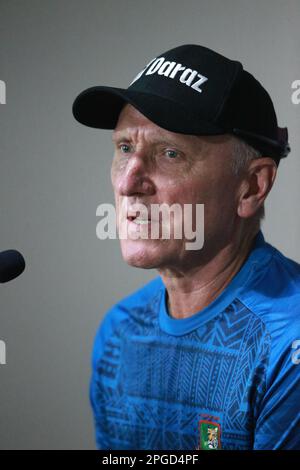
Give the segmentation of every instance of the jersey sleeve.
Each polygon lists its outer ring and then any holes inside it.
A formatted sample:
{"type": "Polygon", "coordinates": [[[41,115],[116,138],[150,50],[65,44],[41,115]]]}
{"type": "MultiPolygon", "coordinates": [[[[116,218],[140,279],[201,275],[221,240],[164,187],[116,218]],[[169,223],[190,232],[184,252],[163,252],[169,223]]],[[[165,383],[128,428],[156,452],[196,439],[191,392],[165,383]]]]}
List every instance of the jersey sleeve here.
{"type": "Polygon", "coordinates": [[[89,397],[94,419],[96,444],[98,449],[106,449],[108,448],[105,441],[105,415],[102,403],[103,399],[102,392],[101,361],[103,355],[105,344],[105,339],[109,333],[108,315],[105,316],[99,327],[95,337],[92,354],[91,375],[89,393],[89,397]]]}
{"type": "Polygon", "coordinates": [[[254,438],[254,450],[300,450],[300,341],[296,339],[286,344],[282,353],[275,349],[270,358],[266,392],[260,404],[260,408],[256,423],[254,438]]]}

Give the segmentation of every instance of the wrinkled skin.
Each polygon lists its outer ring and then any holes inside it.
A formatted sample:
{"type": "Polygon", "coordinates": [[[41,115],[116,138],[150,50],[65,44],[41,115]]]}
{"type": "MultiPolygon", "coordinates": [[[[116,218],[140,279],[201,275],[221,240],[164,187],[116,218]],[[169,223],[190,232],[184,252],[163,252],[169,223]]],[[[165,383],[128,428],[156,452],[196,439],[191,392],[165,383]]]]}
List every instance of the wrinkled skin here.
{"type": "MultiPolygon", "coordinates": [[[[238,176],[234,175],[232,169],[232,139],[230,135],[210,136],[196,136],[174,133],[161,128],[148,119],[128,103],[121,111],[113,136],[115,150],[111,171],[111,179],[114,190],[117,215],[120,219],[118,229],[125,223],[127,214],[121,210],[124,205],[130,207],[135,203],[142,203],[149,207],[153,204],[204,204],[204,244],[202,250],[186,250],[186,239],[133,239],[129,238],[120,240],[123,259],[130,265],[143,268],[156,268],[160,273],[169,293],[177,307],[177,312],[181,311],[180,305],[190,312],[199,309],[200,299],[205,298],[204,304],[216,296],[230,280],[241,265],[248,253],[254,236],[258,229],[249,230],[249,224],[270,190],[276,175],[275,165],[270,158],[263,158],[258,162],[251,162],[248,173],[238,176]]],[[[130,223],[132,233],[141,229],[130,223]]]]}

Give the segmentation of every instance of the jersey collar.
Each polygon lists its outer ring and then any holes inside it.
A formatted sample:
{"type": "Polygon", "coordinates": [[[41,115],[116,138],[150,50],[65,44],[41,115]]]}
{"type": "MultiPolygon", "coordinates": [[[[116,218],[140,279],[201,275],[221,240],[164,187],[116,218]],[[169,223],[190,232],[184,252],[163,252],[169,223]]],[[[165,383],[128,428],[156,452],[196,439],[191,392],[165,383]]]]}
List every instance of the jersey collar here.
{"type": "Polygon", "coordinates": [[[159,319],[160,328],[164,331],[169,334],[178,336],[186,334],[200,327],[225,310],[246,286],[250,283],[253,276],[257,274],[258,270],[262,270],[269,262],[272,256],[273,251],[273,247],[265,242],[263,234],[260,230],[255,237],[253,246],[249,256],[241,268],[228,285],[214,301],[202,310],[184,319],[177,319],[170,316],[167,310],[167,291],[163,284],[161,298],[160,302],[159,319]]]}

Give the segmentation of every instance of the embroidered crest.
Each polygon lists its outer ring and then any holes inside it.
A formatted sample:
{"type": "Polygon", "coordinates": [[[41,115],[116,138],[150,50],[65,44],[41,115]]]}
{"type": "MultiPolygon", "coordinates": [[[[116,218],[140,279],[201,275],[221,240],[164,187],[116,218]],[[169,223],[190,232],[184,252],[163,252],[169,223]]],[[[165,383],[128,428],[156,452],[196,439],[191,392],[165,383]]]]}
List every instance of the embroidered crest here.
{"type": "Polygon", "coordinates": [[[199,445],[200,450],[216,450],[221,449],[221,427],[219,423],[206,420],[199,420],[200,434],[200,447],[199,445]]]}

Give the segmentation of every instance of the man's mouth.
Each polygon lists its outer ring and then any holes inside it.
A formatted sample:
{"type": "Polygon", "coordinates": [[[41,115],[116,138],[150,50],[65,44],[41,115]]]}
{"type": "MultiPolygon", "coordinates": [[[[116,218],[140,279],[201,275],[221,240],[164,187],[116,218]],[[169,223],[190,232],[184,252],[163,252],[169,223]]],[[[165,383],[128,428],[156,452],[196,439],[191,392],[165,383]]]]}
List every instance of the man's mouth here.
{"type": "Polygon", "coordinates": [[[127,219],[129,222],[133,222],[138,225],[141,225],[148,224],[151,220],[150,216],[149,218],[142,217],[138,215],[134,214],[136,215],[132,214],[134,215],[127,215],[127,219]]]}

